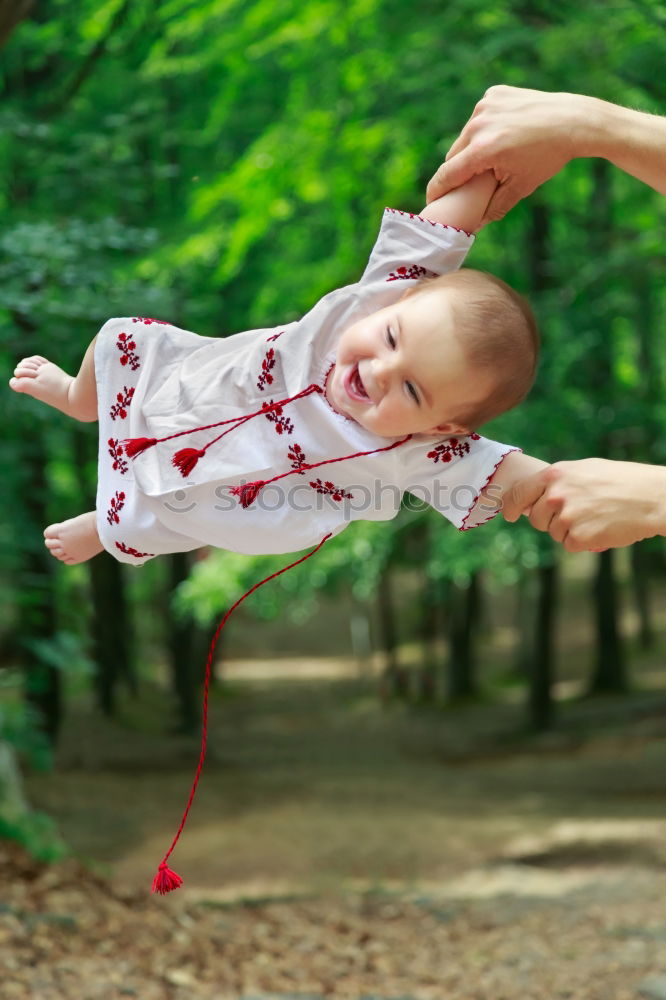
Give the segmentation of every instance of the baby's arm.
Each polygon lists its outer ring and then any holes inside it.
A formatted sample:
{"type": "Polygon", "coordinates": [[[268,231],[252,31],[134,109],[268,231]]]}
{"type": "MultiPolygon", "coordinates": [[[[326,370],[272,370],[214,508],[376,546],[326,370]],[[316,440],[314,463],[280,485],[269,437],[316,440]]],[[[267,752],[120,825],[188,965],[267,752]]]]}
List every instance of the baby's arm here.
{"type": "Polygon", "coordinates": [[[419,213],[424,218],[473,233],[480,228],[487,207],[497,187],[497,181],[492,170],[475,176],[460,187],[449,192],[431,203],[419,213]]]}
{"type": "Polygon", "coordinates": [[[548,463],[517,451],[507,454],[490,481],[481,492],[473,509],[481,512],[485,520],[503,509],[503,500],[508,491],[518,482],[548,467],[548,463]]]}

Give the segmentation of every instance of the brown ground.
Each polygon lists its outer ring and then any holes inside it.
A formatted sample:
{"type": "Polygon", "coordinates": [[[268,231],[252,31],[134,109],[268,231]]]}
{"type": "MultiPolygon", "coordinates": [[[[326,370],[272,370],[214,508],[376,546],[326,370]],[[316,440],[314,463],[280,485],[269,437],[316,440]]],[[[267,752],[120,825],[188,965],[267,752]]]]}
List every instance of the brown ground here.
{"type": "Polygon", "coordinates": [[[186,880],[185,888],[163,899],[147,894],[152,874],[175,832],[197,757],[196,741],[163,736],[165,703],[158,692],[122,710],[122,724],[111,724],[81,709],[70,719],[55,774],[29,778],[31,801],[52,814],[75,851],[106,866],[93,875],[74,861],[42,870],[5,849],[1,855],[0,960],[5,966],[0,995],[5,1000],[114,1000],[124,996],[147,1000],[237,1000],[243,998],[431,998],[439,1000],[637,1000],[652,978],[666,975],[666,696],[656,690],[617,702],[566,704],[557,734],[532,740],[518,735],[523,712],[508,693],[504,705],[418,713],[400,707],[381,709],[366,681],[298,680],[235,682],[227,695],[214,697],[211,752],[188,826],[172,862],[186,880]]]}

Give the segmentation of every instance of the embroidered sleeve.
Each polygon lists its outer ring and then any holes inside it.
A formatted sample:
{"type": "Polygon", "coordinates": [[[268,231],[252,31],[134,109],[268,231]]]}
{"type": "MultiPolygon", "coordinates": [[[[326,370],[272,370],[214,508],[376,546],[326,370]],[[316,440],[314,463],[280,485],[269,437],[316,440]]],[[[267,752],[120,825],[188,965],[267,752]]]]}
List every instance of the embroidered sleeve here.
{"type": "Polygon", "coordinates": [[[360,283],[380,283],[401,287],[423,277],[447,273],[460,267],[474,241],[474,236],[452,227],[433,222],[416,215],[388,208],[384,212],[379,235],[360,283]]]}
{"type": "Polygon", "coordinates": [[[430,505],[461,530],[467,530],[492,519],[501,507],[479,498],[482,490],[492,484],[492,478],[506,455],[520,449],[473,434],[467,437],[445,439],[432,445],[424,443],[410,456],[409,469],[404,484],[404,489],[418,499],[430,505]]]}

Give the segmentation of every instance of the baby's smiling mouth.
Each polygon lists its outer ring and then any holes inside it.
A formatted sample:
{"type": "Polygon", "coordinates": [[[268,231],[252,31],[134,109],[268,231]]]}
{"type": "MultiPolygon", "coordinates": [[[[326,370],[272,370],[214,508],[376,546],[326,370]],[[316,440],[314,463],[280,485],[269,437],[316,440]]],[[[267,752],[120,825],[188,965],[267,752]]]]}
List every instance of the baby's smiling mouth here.
{"type": "Polygon", "coordinates": [[[356,364],[348,375],[345,381],[347,391],[351,398],[358,401],[368,401],[369,397],[359,372],[358,364],[356,364]]]}

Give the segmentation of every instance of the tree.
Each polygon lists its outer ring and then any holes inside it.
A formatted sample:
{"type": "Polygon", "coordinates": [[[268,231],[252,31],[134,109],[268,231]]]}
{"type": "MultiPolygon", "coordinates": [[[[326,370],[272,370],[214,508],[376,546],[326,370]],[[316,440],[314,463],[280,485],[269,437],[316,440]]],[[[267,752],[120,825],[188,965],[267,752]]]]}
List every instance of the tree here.
{"type": "Polygon", "coordinates": [[[4,46],[12,33],[20,23],[23,20],[28,16],[34,4],[34,0],[1,0],[0,5],[0,48],[4,46]]]}

